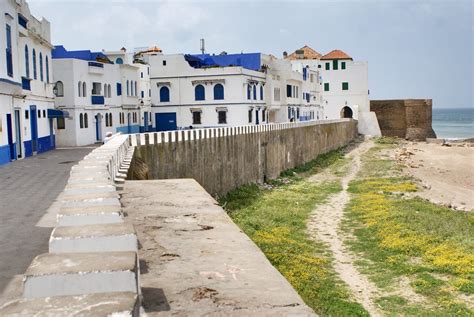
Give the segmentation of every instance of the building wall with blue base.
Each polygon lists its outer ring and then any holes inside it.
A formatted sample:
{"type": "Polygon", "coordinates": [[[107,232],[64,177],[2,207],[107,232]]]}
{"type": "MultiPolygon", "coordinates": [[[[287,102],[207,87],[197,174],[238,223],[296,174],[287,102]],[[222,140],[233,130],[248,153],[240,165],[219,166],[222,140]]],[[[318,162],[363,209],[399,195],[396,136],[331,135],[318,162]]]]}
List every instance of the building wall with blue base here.
{"type": "Polygon", "coordinates": [[[0,146],[0,165],[6,164],[10,162],[10,149],[9,145],[5,145],[7,146],[0,146]]]}
{"type": "Polygon", "coordinates": [[[116,130],[116,132],[119,132],[124,134],[128,134],[130,129],[130,133],[140,133],[141,128],[144,128],[137,125],[133,125],[129,127],[127,126],[121,127],[117,127],[116,130]]]}

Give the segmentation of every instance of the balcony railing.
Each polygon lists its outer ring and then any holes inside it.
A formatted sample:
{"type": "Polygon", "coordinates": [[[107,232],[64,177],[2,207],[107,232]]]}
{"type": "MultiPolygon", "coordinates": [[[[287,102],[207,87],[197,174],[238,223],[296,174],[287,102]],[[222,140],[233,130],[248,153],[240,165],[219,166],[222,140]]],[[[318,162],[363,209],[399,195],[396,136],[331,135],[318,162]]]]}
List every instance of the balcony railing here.
{"type": "Polygon", "coordinates": [[[105,101],[104,100],[104,96],[92,95],[91,97],[91,101],[92,105],[104,105],[105,101]]]}
{"type": "Polygon", "coordinates": [[[30,83],[31,79],[24,77],[22,77],[22,88],[23,90],[27,90],[29,91],[31,90],[31,86],[30,83]]]}

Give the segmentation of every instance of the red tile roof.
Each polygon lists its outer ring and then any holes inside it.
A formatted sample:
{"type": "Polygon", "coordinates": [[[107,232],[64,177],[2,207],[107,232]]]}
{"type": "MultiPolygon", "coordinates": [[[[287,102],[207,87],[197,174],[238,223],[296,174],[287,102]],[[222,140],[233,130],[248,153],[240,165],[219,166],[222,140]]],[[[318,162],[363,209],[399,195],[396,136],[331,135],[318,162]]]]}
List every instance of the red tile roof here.
{"type": "Polygon", "coordinates": [[[351,57],[347,54],[344,52],[340,50],[334,50],[325,55],[320,58],[322,60],[338,60],[347,59],[352,60],[352,57],[351,57]]]}
{"type": "Polygon", "coordinates": [[[294,60],[299,59],[319,59],[322,55],[310,47],[306,45],[305,46],[298,50],[297,50],[286,57],[286,59],[294,60]],[[301,58],[298,57],[297,51],[302,51],[303,53],[303,57],[301,58]]]}

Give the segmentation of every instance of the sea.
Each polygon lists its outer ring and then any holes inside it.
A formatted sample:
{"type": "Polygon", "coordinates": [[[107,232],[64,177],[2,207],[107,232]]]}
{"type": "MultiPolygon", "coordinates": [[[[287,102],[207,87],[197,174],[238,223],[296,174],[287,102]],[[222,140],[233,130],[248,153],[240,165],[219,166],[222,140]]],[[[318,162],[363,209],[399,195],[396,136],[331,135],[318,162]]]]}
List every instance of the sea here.
{"type": "Polygon", "coordinates": [[[474,107],[469,108],[432,108],[432,125],[438,139],[439,138],[454,140],[461,139],[474,138],[474,107]]]}

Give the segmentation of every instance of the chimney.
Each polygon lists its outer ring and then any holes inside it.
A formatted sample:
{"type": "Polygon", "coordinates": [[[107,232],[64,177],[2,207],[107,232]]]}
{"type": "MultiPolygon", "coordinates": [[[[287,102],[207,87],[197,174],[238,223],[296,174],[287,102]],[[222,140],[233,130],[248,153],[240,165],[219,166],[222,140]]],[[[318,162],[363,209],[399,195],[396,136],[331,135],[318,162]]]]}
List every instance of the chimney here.
{"type": "Polygon", "coordinates": [[[283,53],[283,58],[287,58],[288,56],[288,54],[285,50],[283,53]]]}

